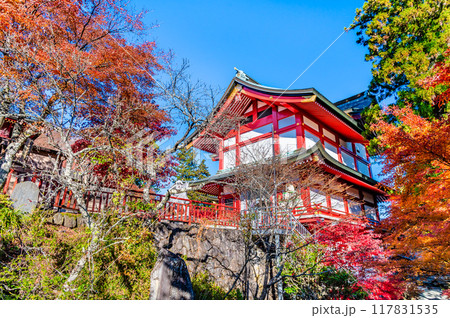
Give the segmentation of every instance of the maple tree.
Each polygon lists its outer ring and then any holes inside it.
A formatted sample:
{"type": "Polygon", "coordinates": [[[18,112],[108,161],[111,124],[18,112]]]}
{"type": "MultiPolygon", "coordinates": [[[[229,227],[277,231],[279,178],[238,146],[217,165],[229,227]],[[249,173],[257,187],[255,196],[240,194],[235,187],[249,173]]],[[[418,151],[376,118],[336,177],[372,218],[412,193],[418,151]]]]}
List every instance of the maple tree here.
{"type": "Polygon", "coordinates": [[[383,246],[381,239],[381,235],[375,233],[372,225],[365,219],[348,217],[335,224],[317,229],[316,235],[318,243],[326,245],[322,258],[322,262],[339,270],[344,270],[354,275],[355,279],[354,287],[359,287],[366,291],[369,299],[401,299],[405,288],[390,265],[391,252],[383,246]]]}
{"type": "Polygon", "coordinates": [[[380,234],[375,233],[373,226],[366,218],[348,216],[336,222],[324,222],[312,224],[309,228],[315,240],[309,243],[294,237],[287,242],[286,246],[291,252],[286,255],[287,260],[283,271],[285,292],[289,298],[294,299],[402,299],[405,291],[405,286],[397,276],[390,262],[391,252],[383,246],[380,234]]]}
{"type": "Polygon", "coordinates": [[[123,36],[126,32],[141,32],[143,28],[140,15],[134,16],[128,13],[121,1],[85,1],[81,2],[65,0],[50,1],[46,0],[32,1],[1,1],[0,20],[2,31],[0,38],[1,59],[0,63],[2,99],[1,117],[11,116],[18,119],[12,139],[1,162],[1,184],[3,184],[15,155],[28,137],[42,133],[43,124],[50,118],[60,126],[70,127],[70,117],[75,114],[83,118],[78,124],[77,130],[92,125],[100,125],[111,119],[107,114],[114,115],[115,105],[121,102],[124,124],[133,125],[137,128],[150,127],[154,129],[161,126],[161,122],[167,119],[164,113],[152,104],[154,80],[152,75],[160,68],[154,50],[155,42],[146,42],[139,44],[129,44],[123,36]],[[137,103],[142,105],[139,109],[122,109],[137,103]]]}
{"type": "Polygon", "coordinates": [[[39,171],[41,179],[53,181],[62,189],[68,189],[76,200],[81,214],[90,231],[90,239],[85,251],[71,270],[64,285],[65,290],[69,290],[72,282],[76,280],[86,264],[100,247],[100,240],[111,231],[100,226],[108,216],[108,210],[95,216],[88,212],[86,194],[103,186],[114,186],[118,191],[131,187],[135,178],[146,179],[148,184],[155,184],[170,176],[170,158],[162,160],[162,164],[155,160],[145,166],[154,170],[150,172],[135,165],[142,162],[142,157],[149,159],[158,158],[160,152],[156,146],[156,142],[172,134],[173,130],[165,126],[170,117],[154,102],[156,95],[154,74],[161,69],[153,42],[132,43],[124,37],[128,32],[138,33],[144,30],[140,15],[131,15],[123,2],[118,0],[82,1],[59,0],[55,1],[36,0],[32,1],[2,1],[1,17],[2,31],[0,40],[1,58],[2,116],[15,116],[18,120],[13,137],[1,162],[2,182],[11,165],[12,161],[25,140],[33,135],[39,134],[45,136],[48,144],[60,154],[53,167],[39,171]],[[62,162],[61,173],[55,173],[62,162]],[[141,143],[142,139],[146,139],[146,144],[141,143]]]}
{"type": "MultiPolygon", "coordinates": [[[[94,215],[88,209],[88,195],[105,187],[113,188],[119,197],[138,184],[144,187],[144,200],[148,201],[150,188],[164,185],[173,175],[173,154],[192,140],[192,131],[204,124],[208,106],[206,102],[206,86],[198,83],[193,86],[186,72],[188,65],[185,61],[178,69],[172,63],[172,55],[157,54],[154,42],[135,43],[129,40],[129,33],[138,35],[145,31],[141,14],[133,15],[122,0],[90,0],[81,2],[70,0],[34,0],[32,1],[1,1],[0,20],[2,27],[0,38],[0,61],[1,117],[11,116],[18,119],[13,136],[0,163],[0,183],[3,183],[16,155],[27,139],[40,134],[58,154],[52,166],[39,171],[39,177],[56,185],[62,190],[69,190],[90,233],[90,240],[66,280],[63,289],[68,290],[100,247],[100,242],[111,230],[101,226],[109,217],[109,210],[94,215]],[[175,134],[174,125],[182,121],[184,132],[171,147],[160,149],[159,142],[175,134]],[[155,81],[155,74],[163,70],[167,82],[155,81]]],[[[153,210],[159,211],[171,196],[170,192],[153,210]]],[[[54,197],[47,194],[46,199],[51,201],[54,197]]]]}
{"type": "Polygon", "coordinates": [[[448,117],[449,97],[449,56],[448,41],[450,34],[450,3],[446,1],[430,0],[394,1],[368,0],[357,13],[351,28],[356,29],[359,37],[358,42],[367,47],[369,51],[365,59],[372,62],[373,79],[370,85],[370,91],[375,100],[372,106],[364,111],[363,116],[366,121],[366,136],[371,139],[371,151],[378,153],[385,163],[383,171],[386,178],[383,182],[390,191],[390,206],[389,217],[381,223],[385,235],[384,240],[392,249],[393,263],[399,272],[409,277],[415,274],[438,274],[448,270],[449,249],[448,244],[450,231],[448,198],[450,198],[449,185],[449,121],[448,117]],[[382,108],[381,103],[387,97],[396,97],[395,104],[382,108]]]}
{"type": "MultiPolygon", "coordinates": [[[[386,110],[385,115],[393,115],[398,121],[392,124],[382,120],[372,126],[373,130],[379,134],[380,143],[385,149],[383,153],[385,164],[383,171],[386,176],[384,183],[392,189],[390,216],[381,223],[387,231],[386,241],[390,243],[397,258],[397,266],[406,274],[438,274],[449,270],[450,249],[448,244],[450,237],[450,211],[449,207],[450,191],[450,120],[447,114],[438,119],[426,119],[414,113],[412,107],[400,108],[395,106],[386,110]]],[[[450,83],[449,78],[450,70],[448,58],[450,51],[446,51],[446,61],[435,64],[435,75],[422,81],[421,85],[426,89],[439,87],[440,94],[434,96],[433,100],[436,106],[448,105],[450,83]]]]}

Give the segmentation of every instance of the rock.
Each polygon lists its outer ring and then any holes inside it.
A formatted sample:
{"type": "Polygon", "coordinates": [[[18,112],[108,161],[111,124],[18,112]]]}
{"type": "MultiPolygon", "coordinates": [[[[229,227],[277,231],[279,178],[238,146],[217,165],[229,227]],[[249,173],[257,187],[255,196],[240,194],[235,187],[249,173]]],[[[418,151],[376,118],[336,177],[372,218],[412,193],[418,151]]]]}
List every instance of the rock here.
{"type": "Polygon", "coordinates": [[[78,215],[77,218],[77,226],[79,227],[85,224],[82,216],[80,215],[78,215]]]}
{"type": "Polygon", "coordinates": [[[422,300],[439,300],[446,299],[447,297],[443,295],[443,290],[438,288],[432,288],[428,289],[424,289],[417,299],[422,300]]]}
{"type": "Polygon", "coordinates": [[[53,223],[57,225],[63,225],[64,220],[64,216],[60,213],[56,213],[53,217],[53,223]]]}
{"type": "Polygon", "coordinates": [[[188,270],[184,260],[166,249],[161,249],[159,253],[157,261],[151,274],[150,300],[194,300],[194,293],[188,270]]]}
{"type": "Polygon", "coordinates": [[[77,220],[76,216],[69,214],[64,214],[64,226],[70,228],[75,228],[77,225],[77,220]]]}
{"type": "MultiPolygon", "coordinates": [[[[164,248],[179,256],[183,255],[183,258],[189,260],[185,263],[192,278],[197,274],[207,273],[209,277],[218,285],[225,290],[229,290],[235,281],[237,276],[241,272],[245,262],[245,246],[244,242],[245,238],[241,231],[234,229],[202,228],[197,224],[193,224],[189,225],[185,223],[163,221],[157,223],[151,228],[157,244],[158,249],[164,248]]],[[[259,288],[256,282],[263,279],[265,256],[264,252],[257,248],[252,256],[252,260],[248,264],[249,272],[252,282],[246,287],[243,282],[239,281],[234,288],[244,290],[244,288],[250,288],[249,296],[259,288]]]]}
{"type": "Polygon", "coordinates": [[[35,183],[30,181],[21,182],[16,185],[11,195],[11,201],[12,199],[14,209],[16,209],[26,213],[31,213],[36,207],[38,201],[39,193],[39,188],[35,183]]]}

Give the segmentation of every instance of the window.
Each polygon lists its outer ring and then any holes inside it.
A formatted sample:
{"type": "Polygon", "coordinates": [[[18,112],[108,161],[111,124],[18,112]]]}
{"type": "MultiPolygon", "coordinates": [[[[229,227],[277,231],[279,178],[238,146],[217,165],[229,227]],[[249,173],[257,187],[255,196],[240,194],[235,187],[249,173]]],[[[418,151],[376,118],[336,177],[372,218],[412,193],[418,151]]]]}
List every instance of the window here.
{"type": "Polygon", "coordinates": [[[358,171],[367,176],[370,176],[369,172],[369,168],[368,164],[365,163],[359,160],[357,160],[357,165],[358,171]]]}
{"type": "Polygon", "coordinates": [[[377,220],[376,209],[373,207],[366,205],[364,205],[365,215],[368,218],[373,220],[377,220]]]}
{"type": "Polygon", "coordinates": [[[330,199],[331,203],[331,207],[333,210],[337,210],[339,212],[345,213],[345,207],[343,198],[338,196],[331,196],[330,199]]]}
{"type": "Polygon", "coordinates": [[[223,169],[227,169],[234,168],[236,163],[236,150],[234,149],[232,150],[231,150],[224,152],[224,158],[223,169]]]}
{"type": "Polygon", "coordinates": [[[268,124],[270,125],[266,125],[241,134],[241,140],[242,142],[253,138],[258,137],[264,134],[272,132],[272,124],[268,124]]]}
{"type": "Polygon", "coordinates": [[[318,142],[320,141],[320,138],[315,135],[311,133],[306,130],[305,131],[305,143],[306,149],[308,149],[312,147],[318,142]]]}
{"type": "Polygon", "coordinates": [[[352,196],[358,198],[360,197],[359,192],[359,190],[354,188],[348,188],[347,190],[347,194],[352,196]]]}
{"type": "Polygon", "coordinates": [[[270,107],[262,111],[259,111],[257,114],[257,120],[262,118],[267,117],[272,115],[272,108],[270,107]]]}
{"type": "Polygon", "coordinates": [[[349,202],[348,200],[349,205],[349,209],[350,213],[354,214],[355,215],[360,215],[362,214],[361,205],[359,203],[350,200],[349,202]]]}
{"type": "Polygon", "coordinates": [[[350,151],[353,152],[353,150],[352,143],[344,140],[342,139],[340,139],[339,142],[341,147],[344,147],[350,151]]]}
{"type": "Polygon", "coordinates": [[[366,150],[364,145],[363,144],[355,143],[356,153],[359,156],[365,159],[367,158],[366,150]]]}
{"type": "Polygon", "coordinates": [[[327,203],[326,196],[319,191],[315,189],[311,189],[310,192],[310,196],[311,204],[312,206],[316,205],[320,205],[324,207],[327,207],[327,203]]]}
{"type": "Polygon", "coordinates": [[[348,154],[344,151],[342,151],[341,154],[343,163],[347,166],[353,169],[355,169],[355,164],[353,156],[352,156],[348,154]]]}
{"type": "Polygon", "coordinates": [[[236,138],[234,137],[230,137],[232,138],[225,139],[224,142],[224,147],[228,147],[234,145],[236,140],[236,138]]]}
{"type": "Polygon", "coordinates": [[[240,206],[241,211],[246,211],[247,209],[247,202],[244,196],[241,195],[240,206]]]}
{"type": "Polygon", "coordinates": [[[371,194],[366,192],[363,192],[363,197],[365,201],[373,204],[375,203],[374,197],[375,196],[371,194]]]}
{"type": "Polygon", "coordinates": [[[317,131],[319,130],[319,128],[318,124],[317,124],[311,120],[304,116],[303,115],[303,119],[305,124],[306,125],[313,129],[317,131]]]}
{"type": "Polygon", "coordinates": [[[324,143],[326,152],[332,157],[337,160],[339,160],[338,154],[337,152],[337,148],[331,144],[325,141],[324,143]]]}
{"type": "Polygon", "coordinates": [[[323,135],[328,138],[332,140],[332,141],[336,141],[336,136],[332,133],[325,129],[323,129],[323,135]]]}
{"type": "Polygon", "coordinates": [[[257,142],[253,143],[240,147],[240,155],[241,163],[244,164],[255,162],[268,158],[272,157],[273,149],[272,138],[267,138],[269,139],[264,139],[257,142]]]}
{"type": "Polygon", "coordinates": [[[234,203],[234,202],[233,198],[226,198],[224,201],[224,205],[231,207],[233,207],[234,203]]]}
{"type": "Polygon", "coordinates": [[[297,140],[296,131],[295,129],[279,135],[280,153],[283,154],[287,154],[292,152],[296,150],[297,148],[297,140]]]}
{"type": "Polygon", "coordinates": [[[280,120],[279,120],[278,124],[278,128],[281,129],[295,124],[295,117],[294,115],[280,120]]]}

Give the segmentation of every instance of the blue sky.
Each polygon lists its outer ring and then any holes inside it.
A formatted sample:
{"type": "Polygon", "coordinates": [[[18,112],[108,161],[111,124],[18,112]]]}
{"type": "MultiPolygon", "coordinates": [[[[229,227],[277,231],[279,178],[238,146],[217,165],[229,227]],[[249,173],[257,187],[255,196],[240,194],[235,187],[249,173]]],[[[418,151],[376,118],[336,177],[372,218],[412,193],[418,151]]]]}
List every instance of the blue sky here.
{"type": "MultiPolygon", "coordinates": [[[[361,7],[364,1],[271,1],[265,0],[251,1],[153,1],[132,0],[137,10],[144,9],[148,10],[145,21],[148,25],[156,23],[158,27],[151,30],[147,38],[155,40],[159,48],[164,50],[172,49],[179,58],[190,59],[192,75],[212,85],[226,88],[234,74],[233,66],[241,69],[264,85],[285,88],[290,85],[319,54],[340,35],[344,28],[352,22],[357,7],[361,7]]],[[[291,88],[304,88],[313,87],[333,102],[365,90],[371,78],[370,64],[364,61],[365,48],[356,44],[356,36],[354,31],[345,33],[291,88]]]]}
{"type": "MultiPolygon", "coordinates": [[[[361,8],[364,0],[328,1],[272,1],[268,0],[250,1],[154,1],[132,0],[131,4],[138,10],[148,10],[144,20],[147,25],[158,24],[146,36],[146,40],[154,40],[161,50],[173,50],[179,59],[187,58],[191,64],[191,73],[194,79],[199,79],[213,86],[225,89],[235,74],[234,67],[239,68],[264,85],[286,89],[352,22],[357,8],[361,8]]],[[[345,32],[327,51],[301,78],[292,85],[291,89],[314,87],[332,102],[337,101],[366,90],[371,78],[371,64],[364,59],[366,49],[356,43],[356,35],[354,31],[345,32]]],[[[218,165],[208,160],[209,171],[214,174],[218,165]]]]}

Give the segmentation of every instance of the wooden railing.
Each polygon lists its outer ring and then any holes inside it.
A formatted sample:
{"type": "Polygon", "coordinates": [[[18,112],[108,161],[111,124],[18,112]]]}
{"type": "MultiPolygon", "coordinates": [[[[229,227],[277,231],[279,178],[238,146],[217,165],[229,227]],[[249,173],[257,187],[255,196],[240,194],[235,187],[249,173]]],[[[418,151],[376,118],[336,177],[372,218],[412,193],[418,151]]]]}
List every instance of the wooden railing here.
{"type": "Polygon", "coordinates": [[[159,211],[159,219],[191,223],[204,223],[208,224],[233,227],[238,227],[240,219],[240,212],[235,208],[219,204],[202,202],[193,200],[183,199],[175,197],[171,197],[169,201],[161,211],[159,211]]]}
{"type": "MultiPolygon", "coordinates": [[[[316,213],[326,214],[335,217],[342,217],[345,213],[341,211],[335,211],[328,208],[306,207],[297,208],[287,212],[279,210],[274,217],[272,212],[254,212],[244,211],[225,205],[192,200],[175,197],[171,197],[160,210],[150,212],[141,205],[143,193],[138,191],[128,191],[124,194],[114,196],[115,189],[104,188],[97,191],[88,191],[85,196],[88,213],[99,213],[110,207],[114,206],[119,209],[122,213],[135,212],[147,217],[155,217],[159,220],[165,220],[189,223],[203,223],[207,225],[239,228],[241,220],[241,215],[251,219],[253,229],[263,230],[276,227],[282,231],[295,231],[303,237],[308,237],[309,233],[299,220],[299,215],[315,217],[316,213]]],[[[34,182],[40,188],[40,198],[47,198],[47,206],[52,207],[60,211],[79,211],[79,206],[71,191],[59,188],[53,183],[35,177],[23,176],[16,176],[11,187],[9,184],[5,185],[4,191],[13,189],[18,182],[29,181],[34,182]]],[[[163,195],[153,194],[149,203],[156,205],[161,202],[163,195]]],[[[9,183],[11,179],[11,173],[8,178],[9,183]]]]}
{"type": "Polygon", "coordinates": [[[244,217],[250,220],[252,230],[261,234],[268,233],[270,230],[280,234],[290,234],[295,233],[305,240],[311,237],[310,233],[294,215],[292,210],[274,210],[273,207],[250,211],[246,210],[241,212],[244,217]]]}
{"type": "MultiPolygon", "coordinates": [[[[214,225],[233,227],[237,228],[239,224],[239,210],[225,205],[203,202],[175,197],[171,197],[167,203],[158,211],[152,214],[160,220],[166,220],[190,223],[202,223],[214,225]]],[[[40,191],[41,202],[43,203],[43,197],[47,200],[46,204],[50,207],[52,206],[59,211],[64,211],[79,212],[79,206],[72,192],[67,189],[60,189],[55,184],[41,179],[35,176],[23,175],[13,176],[13,171],[11,171],[8,176],[7,180],[2,193],[11,193],[19,182],[30,181],[36,184],[40,191]]],[[[115,189],[104,188],[97,191],[88,191],[85,195],[85,199],[87,206],[87,211],[91,213],[99,213],[110,207],[115,206],[119,208],[122,213],[135,212],[141,212],[140,215],[150,214],[147,210],[140,210],[139,203],[142,202],[143,193],[139,191],[128,191],[124,194],[114,196],[115,189]]],[[[161,200],[164,195],[151,194],[149,203],[156,206],[161,200]]]]}

